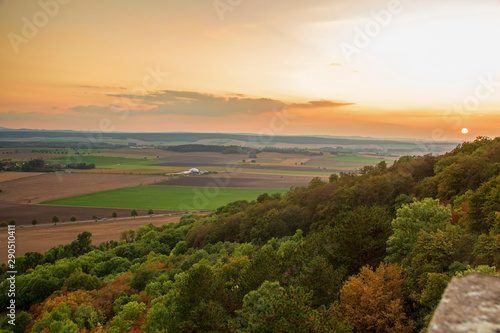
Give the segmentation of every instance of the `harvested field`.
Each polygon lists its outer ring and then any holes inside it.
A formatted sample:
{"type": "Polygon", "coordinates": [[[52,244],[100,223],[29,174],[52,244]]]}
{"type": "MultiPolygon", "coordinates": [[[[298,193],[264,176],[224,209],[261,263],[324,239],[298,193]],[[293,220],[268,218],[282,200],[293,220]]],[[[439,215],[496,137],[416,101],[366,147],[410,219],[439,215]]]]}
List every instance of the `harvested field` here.
{"type": "MultiPolygon", "coordinates": [[[[320,168],[311,166],[299,165],[268,164],[263,164],[246,163],[242,164],[238,164],[238,167],[242,169],[253,170],[267,170],[299,172],[328,172],[332,173],[341,171],[345,171],[345,169],[340,170],[335,168],[335,165],[330,166],[326,164],[320,168]]],[[[211,167],[215,167],[217,166],[223,168],[224,166],[223,164],[201,163],[196,164],[184,162],[164,162],[166,163],[153,164],[151,165],[160,166],[171,166],[187,168],[196,167],[196,168],[211,167]]],[[[235,165],[233,164],[228,167],[234,169],[235,165]]]]}
{"type": "Polygon", "coordinates": [[[336,169],[335,166],[325,166],[320,168],[311,166],[297,165],[292,166],[290,165],[262,165],[246,163],[240,166],[243,169],[254,170],[252,169],[266,170],[287,171],[310,172],[330,172],[332,173],[340,171],[336,169]]]}
{"type": "Polygon", "coordinates": [[[91,193],[120,188],[151,184],[157,181],[167,180],[165,176],[153,175],[106,174],[70,173],[48,173],[26,178],[17,179],[3,182],[0,184],[2,191],[0,194],[0,201],[4,201],[20,203],[24,204],[29,202],[34,203],[56,199],[91,193]]]}
{"type": "Polygon", "coordinates": [[[59,158],[67,156],[61,153],[67,151],[67,150],[63,148],[34,148],[39,152],[32,152],[33,149],[29,148],[0,148],[1,159],[2,158],[10,159],[14,161],[27,161],[31,159],[35,159],[40,158],[47,160],[53,158],[59,158]],[[48,150],[52,153],[42,153],[38,150],[48,150]],[[56,150],[60,152],[60,153],[55,153],[56,150]]]}
{"type": "Polygon", "coordinates": [[[0,172],[0,183],[12,180],[30,177],[41,175],[44,173],[28,172],[0,172]]]}
{"type": "MultiPolygon", "coordinates": [[[[325,165],[333,167],[338,166],[338,167],[347,166],[357,166],[357,168],[359,168],[368,164],[364,163],[360,163],[358,162],[346,161],[332,160],[321,158],[313,158],[303,164],[305,165],[310,165],[308,166],[315,165],[325,165]]],[[[375,163],[370,164],[375,166],[375,163]]]]}
{"type": "Polygon", "coordinates": [[[137,158],[141,158],[145,156],[152,157],[156,158],[158,155],[161,159],[163,157],[170,156],[170,152],[161,149],[153,148],[141,148],[139,149],[132,148],[128,149],[123,149],[103,150],[98,154],[95,155],[102,156],[115,156],[122,157],[137,158]]]}
{"type": "MultiPolygon", "coordinates": [[[[30,251],[44,252],[55,246],[63,244],[67,244],[76,239],[77,235],[85,231],[92,233],[92,244],[97,245],[102,242],[112,240],[119,241],[121,236],[121,232],[126,230],[135,229],[143,225],[152,224],[159,226],[173,222],[175,223],[180,220],[181,215],[176,215],[172,216],[154,216],[150,218],[141,218],[121,220],[119,219],[115,221],[111,220],[77,224],[59,224],[56,226],[42,226],[31,228],[22,228],[16,229],[16,255],[18,256],[30,251]]],[[[0,230],[0,263],[6,263],[7,259],[7,229],[0,230]]]]}
{"type": "MultiPolygon", "coordinates": [[[[70,221],[71,216],[76,216],[78,221],[87,220],[91,220],[95,214],[99,219],[103,218],[107,218],[111,219],[111,215],[113,211],[117,212],[119,217],[127,217],[131,216],[131,209],[96,208],[90,207],[59,206],[22,204],[7,202],[0,202],[0,221],[8,221],[13,218],[17,219],[17,225],[31,225],[32,220],[36,219],[39,224],[47,224],[52,222],[52,217],[55,215],[59,217],[60,221],[70,221]]],[[[178,211],[168,210],[155,210],[154,212],[158,214],[172,213],[178,211]]],[[[147,215],[147,210],[142,209],[137,209],[138,214],[143,216],[147,215]]]]}
{"type": "Polygon", "coordinates": [[[191,186],[212,187],[216,186],[225,187],[266,188],[289,188],[293,186],[307,186],[312,177],[295,176],[285,175],[270,175],[237,173],[233,174],[229,173],[222,173],[208,176],[188,176],[166,181],[156,183],[153,185],[186,186],[191,186]]]}
{"type": "Polygon", "coordinates": [[[309,158],[289,158],[282,162],[283,165],[299,165],[302,163],[304,164],[310,160],[309,158]]]}
{"type": "MultiPolygon", "coordinates": [[[[238,163],[244,160],[250,160],[247,154],[226,154],[207,152],[197,152],[185,153],[169,152],[169,156],[159,159],[157,163],[151,165],[165,166],[188,167],[209,167],[214,166],[223,167],[228,163],[238,163]]],[[[258,160],[274,160],[278,161],[277,165],[289,159],[296,161],[308,160],[308,157],[300,154],[292,154],[269,152],[258,153],[258,160]]]]}

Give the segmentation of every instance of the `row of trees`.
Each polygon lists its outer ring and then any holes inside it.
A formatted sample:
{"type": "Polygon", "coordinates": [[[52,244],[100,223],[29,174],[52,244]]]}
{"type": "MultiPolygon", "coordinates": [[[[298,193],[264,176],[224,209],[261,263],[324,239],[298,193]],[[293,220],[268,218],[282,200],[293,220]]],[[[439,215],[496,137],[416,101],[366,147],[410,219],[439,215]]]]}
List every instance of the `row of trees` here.
{"type": "MultiPolygon", "coordinates": [[[[18,221],[14,218],[10,219],[8,223],[5,221],[0,222],[0,227],[5,227],[8,225],[16,225],[18,221]]],[[[60,222],[59,216],[55,215],[52,218],[52,223],[56,224],[56,223],[60,222]]],[[[139,215],[136,209],[131,210],[131,216],[135,218],[135,217],[139,215]]],[[[111,214],[111,217],[116,219],[118,217],[118,213],[114,210],[111,214]]],[[[154,214],[154,211],[150,208],[147,213],[150,217],[154,214]]],[[[77,221],[77,217],[73,215],[73,216],[70,217],[70,221],[73,222],[77,221]]],[[[36,225],[38,224],[38,220],[37,219],[33,219],[31,223],[32,225],[36,225]]],[[[96,221],[98,220],[98,216],[94,215],[93,214],[92,219],[96,221]]]]}
{"type": "Polygon", "coordinates": [[[219,152],[223,154],[249,154],[249,158],[257,158],[257,154],[261,152],[273,152],[278,153],[299,154],[303,154],[309,156],[322,156],[324,152],[312,151],[307,149],[291,148],[287,148],[265,147],[262,149],[232,145],[227,146],[215,145],[191,144],[186,144],[184,145],[169,146],[165,149],[169,151],[182,152],[219,152]]]}

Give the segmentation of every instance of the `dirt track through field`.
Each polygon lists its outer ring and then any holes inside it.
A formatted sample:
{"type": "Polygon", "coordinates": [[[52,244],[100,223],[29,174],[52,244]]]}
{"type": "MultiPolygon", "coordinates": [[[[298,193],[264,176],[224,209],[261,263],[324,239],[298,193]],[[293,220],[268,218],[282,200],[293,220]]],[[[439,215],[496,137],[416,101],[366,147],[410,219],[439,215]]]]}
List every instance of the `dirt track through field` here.
{"type": "MultiPolygon", "coordinates": [[[[181,215],[173,216],[157,216],[149,218],[141,218],[111,221],[83,223],[81,224],[60,224],[56,226],[40,226],[33,228],[18,228],[15,233],[16,241],[16,257],[25,253],[34,251],[43,253],[56,245],[67,244],[76,239],[77,235],[85,231],[92,233],[92,244],[97,245],[102,242],[112,240],[119,241],[121,236],[121,232],[130,229],[136,230],[138,227],[152,223],[157,226],[174,222],[179,222],[181,215]]],[[[6,263],[7,259],[7,230],[0,230],[0,263],[6,263]]]]}

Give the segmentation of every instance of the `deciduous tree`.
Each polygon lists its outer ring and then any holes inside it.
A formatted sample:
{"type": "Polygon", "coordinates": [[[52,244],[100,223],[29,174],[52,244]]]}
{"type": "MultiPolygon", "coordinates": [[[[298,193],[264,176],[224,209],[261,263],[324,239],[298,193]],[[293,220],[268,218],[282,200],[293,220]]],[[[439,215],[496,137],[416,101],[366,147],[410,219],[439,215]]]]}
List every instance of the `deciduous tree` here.
{"type": "Polygon", "coordinates": [[[409,267],[411,259],[408,256],[413,250],[420,232],[422,230],[429,232],[444,228],[451,220],[451,208],[440,205],[439,200],[427,198],[421,201],[416,201],[409,205],[403,205],[397,212],[397,217],[392,222],[393,235],[390,236],[387,242],[387,251],[388,255],[385,260],[389,262],[399,263],[409,267]]]}
{"type": "Polygon", "coordinates": [[[350,322],[354,327],[354,332],[391,332],[395,333],[408,332],[412,332],[413,328],[413,324],[407,317],[403,307],[403,298],[402,289],[403,279],[401,275],[401,268],[396,265],[381,263],[379,267],[375,270],[368,266],[363,267],[359,274],[350,277],[340,292],[340,301],[339,310],[342,316],[350,322]]]}

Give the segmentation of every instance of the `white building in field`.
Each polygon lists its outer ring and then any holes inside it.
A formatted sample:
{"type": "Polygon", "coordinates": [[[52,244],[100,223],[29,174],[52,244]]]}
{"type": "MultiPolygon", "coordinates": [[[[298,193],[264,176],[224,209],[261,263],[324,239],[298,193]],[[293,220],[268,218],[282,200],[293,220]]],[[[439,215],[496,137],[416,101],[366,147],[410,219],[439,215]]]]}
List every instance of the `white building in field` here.
{"type": "MultiPolygon", "coordinates": [[[[196,168],[192,168],[188,171],[183,171],[176,174],[179,175],[187,175],[196,174],[194,175],[200,174],[200,171],[196,168]]],[[[166,175],[168,175],[167,173],[166,175]]]]}

